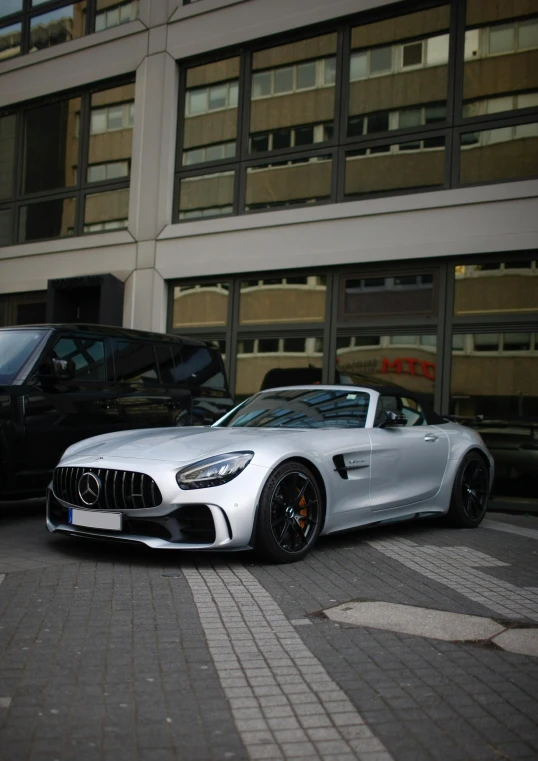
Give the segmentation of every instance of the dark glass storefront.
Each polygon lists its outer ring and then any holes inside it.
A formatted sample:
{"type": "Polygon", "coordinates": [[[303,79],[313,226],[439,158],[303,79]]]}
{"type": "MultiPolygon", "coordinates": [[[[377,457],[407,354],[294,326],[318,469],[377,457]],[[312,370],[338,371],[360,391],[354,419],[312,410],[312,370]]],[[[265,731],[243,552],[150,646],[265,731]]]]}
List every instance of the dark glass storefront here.
{"type": "Polygon", "coordinates": [[[416,267],[394,264],[298,272],[262,273],[170,284],[168,330],[218,341],[238,400],[269,386],[319,382],[396,384],[427,397],[439,412],[479,430],[496,460],[495,496],[500,499],[538,499],[538,252],[517,252],[486,258],[460,259],[447,262],[426,261],[416,267]]]}

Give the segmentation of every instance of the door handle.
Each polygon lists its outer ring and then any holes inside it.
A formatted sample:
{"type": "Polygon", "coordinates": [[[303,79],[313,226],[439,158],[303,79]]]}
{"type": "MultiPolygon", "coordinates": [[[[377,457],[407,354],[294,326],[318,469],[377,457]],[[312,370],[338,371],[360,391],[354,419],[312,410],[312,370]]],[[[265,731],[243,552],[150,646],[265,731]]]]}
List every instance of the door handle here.
{"type": "Polygon", "coordinates": [[[428,434],[424,437],[424,441],[429,442],[434,442],[438,440],[438,436],[432,434],[428,434]]]}

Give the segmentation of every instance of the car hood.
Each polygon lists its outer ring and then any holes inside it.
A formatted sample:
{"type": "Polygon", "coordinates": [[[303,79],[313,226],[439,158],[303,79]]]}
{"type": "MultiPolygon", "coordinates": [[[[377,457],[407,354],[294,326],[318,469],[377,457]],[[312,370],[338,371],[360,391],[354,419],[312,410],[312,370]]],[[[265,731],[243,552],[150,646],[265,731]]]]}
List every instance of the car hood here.
{"type": "Polygon", "coordinates": [[[155,460],[177,464],[194,462],[213,455],[232,451],[249,450],[255,451],[264,441],[288,438],[299,432],[290,430],[234,428],[190,427],[186,428],[137,430],[104,435],[81,441],[69,448],[61,460],[74,459],[87,463],[88,459],[100,457],[108,458],[155,460]]]}

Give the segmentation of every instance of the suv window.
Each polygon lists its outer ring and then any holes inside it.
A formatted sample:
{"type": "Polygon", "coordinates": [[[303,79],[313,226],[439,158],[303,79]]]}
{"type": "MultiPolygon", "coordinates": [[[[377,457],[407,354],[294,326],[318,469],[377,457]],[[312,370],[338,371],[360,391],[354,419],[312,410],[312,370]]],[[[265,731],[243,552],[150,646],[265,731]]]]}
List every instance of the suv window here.
{"type": "Polygon", "coordinates": [[[175,367],[174,376],[176,382],[188,382],[191,386],[206,387],[222,389],[226,388],[226,383],[222,359],[218,351],[205,347],[183,345],[181,348],[182,362],[175,367]]]}
{"type": "MultiPolygon", "coordinates": [[[[159,343],[154,346],[155,349],[161,382],[167,384],[174,383],[174,368],[175,370],[174,358],[171,345],[162,343],[159,343]]],[[[179,356],[177,361],[180,361],[179,356]]]]}
{"type": "Polygon", "coordinates": [[[55,344],[53,350],[52,357],[58,359],[74,361],[75,369],[74,378],[80,380],[103,381],[106,379],[105,361],[105,351],[104,340],[100,339],[72,337],[61,337],[55,344]]]}
{"type": "Polygon", "coordinates": [[[115,369],[115,375],[116,381],[127,382],[140,382],[146,384],[153,384],[159,381],[158,369],[153,344],[123,339],[116,339],[113,344],[114,348],[113,353],[115,369]]]}

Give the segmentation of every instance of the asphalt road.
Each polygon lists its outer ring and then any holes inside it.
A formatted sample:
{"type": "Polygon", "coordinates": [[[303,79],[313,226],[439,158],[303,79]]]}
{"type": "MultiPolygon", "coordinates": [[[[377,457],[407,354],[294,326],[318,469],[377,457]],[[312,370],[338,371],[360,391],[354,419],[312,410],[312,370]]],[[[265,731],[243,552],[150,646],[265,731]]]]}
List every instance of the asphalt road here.
{"type": "Polygon", "coordinates": [[[304,562],[286,566],[264,565],[252,554],[187,554],[71,539],[46,532],[42,502],[0,505],[0,753],[1,761],[173,761],[198,761],[258,759],[345,761],[500,761],[538,758],[538,657],[529,654],[538,644],[538,518],[490,514],[479,530],[455,530],[438,521],[402,524],[326,538],[304,562]]]}

